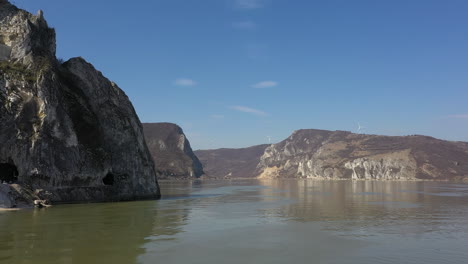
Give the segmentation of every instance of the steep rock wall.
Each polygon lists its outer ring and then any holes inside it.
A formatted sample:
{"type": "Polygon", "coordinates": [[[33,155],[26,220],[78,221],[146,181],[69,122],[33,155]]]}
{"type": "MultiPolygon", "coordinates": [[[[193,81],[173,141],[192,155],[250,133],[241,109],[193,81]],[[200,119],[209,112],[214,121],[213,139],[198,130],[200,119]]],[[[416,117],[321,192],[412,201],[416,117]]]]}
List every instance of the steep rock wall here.
{"type": "Polygon", "coordinates": [[[20,189],[31,190],[33,197],[26,198],[48,199],[53,202],[111,201],[158,198],[159,191],[152,159],[145,143],[141,124],[130,102],[124,92],[116,85],[108,80],[90,64],[80,58],[74,58],[60,65],[55,56],[55,31],[48,27],[41,11],[36,15],[32,15],[11,5],[8,1],[1,0],[0,5],[0,34],[2,43],[11,48],[11,55],[9,59],[0,63],[0,182],[15,182],[20,189]]]}
{"type": "Polygon", "coordinates": [[[197,157],[193,152],[189,142],[186,136],[181,128],[175,124],[169,123],[143,123],[145,137],[150,151],[155,163],[158,178],[198,178],[204,174],[202,165],[197,157]]]}

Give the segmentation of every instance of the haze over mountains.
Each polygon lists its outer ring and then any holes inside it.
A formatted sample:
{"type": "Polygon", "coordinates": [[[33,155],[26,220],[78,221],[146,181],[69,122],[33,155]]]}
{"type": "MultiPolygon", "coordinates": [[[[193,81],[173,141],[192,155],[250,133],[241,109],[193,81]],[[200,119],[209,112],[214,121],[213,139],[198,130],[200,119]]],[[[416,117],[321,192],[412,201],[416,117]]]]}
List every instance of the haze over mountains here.
{"type": "Polygon", "coordinates": [[[226,148],[210,150],[198,150],[194,152],[203,164],[204,170],[208,177],[223,178],[256,178],[257,167],[260,162],[260,159],[268,145],[264,144],[246,148],[232,149],[226,148]]]}

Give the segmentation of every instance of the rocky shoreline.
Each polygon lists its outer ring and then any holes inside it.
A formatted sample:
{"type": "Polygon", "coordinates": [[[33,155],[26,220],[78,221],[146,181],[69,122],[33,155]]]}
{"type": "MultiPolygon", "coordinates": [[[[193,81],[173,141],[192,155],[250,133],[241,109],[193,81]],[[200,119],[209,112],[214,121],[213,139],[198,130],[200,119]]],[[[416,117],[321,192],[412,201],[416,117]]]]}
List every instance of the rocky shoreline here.
{"type": "Polygon", "coordinates": [[[204,182],[215,181],[248,181],[252,180],[267,181],[271,180],[288,181],[308,180],[313,181],[339,181],[362,182],[438,182],[461,183],[468,183],[468,179],[456,180],[452,179],[342,179],[336,178],[332,179],[322,178],[202,178],[190,178],[167,178],[157,180],[160,182],[185,182],[200,181],[204,182]]]}

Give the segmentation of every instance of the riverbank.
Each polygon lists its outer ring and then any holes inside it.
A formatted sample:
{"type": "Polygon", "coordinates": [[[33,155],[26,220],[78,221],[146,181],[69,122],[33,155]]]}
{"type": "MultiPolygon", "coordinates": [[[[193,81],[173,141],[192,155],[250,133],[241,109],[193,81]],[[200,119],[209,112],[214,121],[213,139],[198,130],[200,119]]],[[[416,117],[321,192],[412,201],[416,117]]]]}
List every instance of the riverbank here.
{"type": "Polygon", "coordinates": [[[168,178],[158,179],[158,182],[168,182],[175,181],[173,182],[183,181],[224,181],[255,180],[295,180],[293,181],[302,180],[330,181],[353,181],[360,182],[364,181],[393,182],[443,182],[464,183],[468,183],[468,177],[461,179],[417,179],[419,178],[411,179],[353,179],[345,178],[347,179],[333,178],[318,178],[320,177],[314,178],[263,178],[259,177],[255,178],[210,178],[201,176],[203,177],[197,178],[190,177],[180,178],[168,178]]]}

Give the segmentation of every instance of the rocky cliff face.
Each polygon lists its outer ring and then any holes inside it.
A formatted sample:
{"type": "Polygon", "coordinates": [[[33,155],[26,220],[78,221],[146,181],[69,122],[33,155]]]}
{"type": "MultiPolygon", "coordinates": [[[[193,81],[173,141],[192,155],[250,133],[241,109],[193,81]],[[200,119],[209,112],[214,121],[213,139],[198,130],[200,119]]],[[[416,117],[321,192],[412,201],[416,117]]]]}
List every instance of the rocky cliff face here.
{"type": "Polygon", "coordinates": [[[253,147],[237,149],[226,149],[204,150],[198,150],[194,152],[199,158],[203,165],[207,177],[228,179],[233,178],[251,178],[257,176],[256,168],[260,161],[260,158],[269,145],[259,145],[253,147]]]}
{"type": "MultiPolygon", "coordinates": [[[[356,134],[343,131],[330,131],[309,129],[296,131],[284,141],[267,147],[258,157],[258,162],[254,169],[250,169],[242,174],[263,178],[296,178],[361,179],[405,180],[425,179],[452,180],[468,179],[468,147],[466,143],[445,141],[425,136],[414,136],[396,137],[356,134]]],[[[223,157],[219,151],[206,151],[203,156],[197,153],[205,167],[211,166],[210,171],[223,171],[225,166],[221,161],[223,157]],[[203,158],[210,155],[218,155],[217,160],[211,160],[203,158]]],[[[245,170],[240,163],[230,170],[245,170]]]]}
{"type": "Polygon", "coordinates": [[[425,136],[415,136],[395,137],[357,134],[341,131],[305,130],[298,130],[285,140],[266,149],[257,168],[261,177],[286,177],[319,178],[382,179],[390,180],[399,179],[409,180],[416,179],[459,179],[468,177],[468,148],[462,143],[445,141],[425,136]]]}
{"type": "Polygon", "coordinates": [[[143,125],[145,137],[150,151],[155,163],[157,172],[158,178],[198,178],[204,174],[202,165],[197,157],[192,150],[189,142],[182,129],[175,124],[169,123],[144,123],[143,125]]]}
{"type": "Polygon", "coordinates": [[[58,62],[55,56],[55,31],[48,27],[40,11],[36,16],[12,6],[8,1],[0,0],[0,43],[11,52],[0,62],[0,182],[17,183],[12,187],[0,189],[0,198],[11,206],[22,203],[29,204],[31,199],[48,199],[53,202],[110,201],[155,198],[159,197],[159,189],[155,175],[154,164],[145,142],[141,124],[127,96],[118,86],[107,79],[90,64],[80,58],[74,58],[62,64],[58,62]]]}

